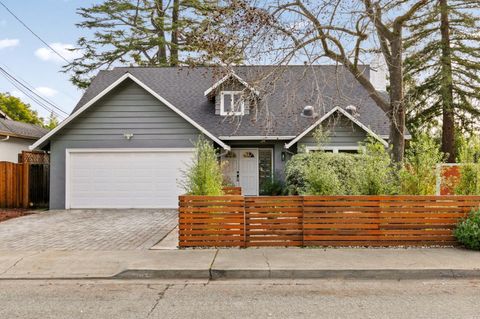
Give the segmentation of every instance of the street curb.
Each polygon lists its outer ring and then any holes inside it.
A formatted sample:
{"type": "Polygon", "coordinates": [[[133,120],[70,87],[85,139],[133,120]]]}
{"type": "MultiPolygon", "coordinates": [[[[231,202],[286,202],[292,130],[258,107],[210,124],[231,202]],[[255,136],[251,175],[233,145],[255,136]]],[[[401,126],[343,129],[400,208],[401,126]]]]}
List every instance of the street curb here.
{"type": "Polygon", "coordinates": [[[112,277],[114,279],[208,279],[212,280],[231,279],[372,279],[395,280],[410,280],[445,279],[480,278],[480,269],[384,269],[372,270],[368,269],[344,270],[327,270],[323,269],[319,270],[285,269],[275,269],[271,270],[261,269],[254,270],[240,269],[225,270],[223,269],[198,270],[141,270],[130,269],[122,272],[112,277]]]}
{"type": "Polygon", "coordinates": [[[175,270],[169,269],[128,269],[112,276],[64,276],[54,277],[50,276],[42,277],[0,277],[0,281],[11,280],[84,280],[147,279],[196,279],[217,280],[240,279],[326,279],[389,280],[414,280],[469,279],[480,279],[480,269],[372,269],[341,270],[319,269],[275,269],[271,270],[261,269],[233,269],[229,270],[219,269],[196,269],[191,270],[179,269],[175,270]]]}
{"type": "Polygon", "coordinates": [[[208,269],[188,270],[155,269],[127,269],[109,278],[116,279],[210,279],[210,272],[208,269]]]}
{"type": "Polygon", "coordinates": [[[303,270],[299,269],[293,270],[285,270],[281,269],[273,270],[225,270],[213,269],[211,272],[211,280],[226,279],[372,279],[395,280],[406,280],[411,279],[415,280],[428,279],[450,279],[473,278],[480,278],[480,269],[473,269],[469,270],[461,269],[386,269],[371,270],[369,269],[345,270],[303,270]]]}

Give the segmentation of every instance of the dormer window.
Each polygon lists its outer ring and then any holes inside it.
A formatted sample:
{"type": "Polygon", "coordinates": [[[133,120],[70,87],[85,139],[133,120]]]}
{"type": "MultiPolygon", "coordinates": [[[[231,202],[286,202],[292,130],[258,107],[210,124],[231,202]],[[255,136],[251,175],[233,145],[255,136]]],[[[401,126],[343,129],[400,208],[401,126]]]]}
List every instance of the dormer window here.
{"type": "Polygon", "coordinates": [[[224,116],[239,115],[244,115],[245,111],[245,105],[242,91],[221,91],[220,111],[220,115],[224,116]]]}

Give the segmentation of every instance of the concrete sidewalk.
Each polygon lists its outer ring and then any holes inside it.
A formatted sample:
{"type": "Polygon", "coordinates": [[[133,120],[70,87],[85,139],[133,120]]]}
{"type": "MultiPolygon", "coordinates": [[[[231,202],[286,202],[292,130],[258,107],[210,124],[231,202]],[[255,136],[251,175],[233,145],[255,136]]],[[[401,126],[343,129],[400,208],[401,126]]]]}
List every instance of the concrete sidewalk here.
{"type": "Polygon", "coordinates": [[[285,278],[294,279],[319,278],[411,279],[472,278],[480,278],[480,253],[461,249],[447,248],[420,249],[340,249],[252,248],[254,249],[199,249],[195,250],[117,251],[0,251],[0,279],[41,279],[118,278],[167,278],[190,279],[253,278],[257,279],[268,278],[285,278]]]}

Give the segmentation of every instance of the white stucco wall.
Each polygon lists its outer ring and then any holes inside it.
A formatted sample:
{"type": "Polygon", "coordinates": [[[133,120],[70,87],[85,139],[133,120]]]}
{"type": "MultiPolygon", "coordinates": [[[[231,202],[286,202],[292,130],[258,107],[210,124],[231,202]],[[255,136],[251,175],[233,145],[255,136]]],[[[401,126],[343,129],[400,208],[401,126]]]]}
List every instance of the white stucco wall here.
{"type": "Polygon", "coordinates": [[[17,163],[18,161],[18,155],[22,150],[27,150],[30,145],[34,143],[34,140],[29,140],[11,137],[6,141],[1,141],[6,136],[0,136],[0,157],[0,161],[7,161],[17,163]]]}

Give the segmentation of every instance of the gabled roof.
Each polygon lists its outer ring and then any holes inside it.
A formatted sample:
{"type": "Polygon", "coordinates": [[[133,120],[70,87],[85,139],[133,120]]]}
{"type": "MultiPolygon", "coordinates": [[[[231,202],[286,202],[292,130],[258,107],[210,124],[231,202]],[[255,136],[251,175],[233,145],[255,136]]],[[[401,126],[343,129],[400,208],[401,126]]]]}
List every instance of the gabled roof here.
{"type": "Polygon", "coordinates": [[[257,95],[259,95],[259,92],[257,91],[244,80],[232,71],[214,84],[204,92],[204,96],[207,96],[221,85],[232,77],[239,81],[240,83],[248,89],[253,92],[257,95]]]}
{"type": "Polygon", "coordinates": [[[33,140],[38,139],[47,133],[48,129],[32,124],[16,121],[10,119],[6,116],[6,118],[0,117],[0,135],[22,138],[33,140]]]}
{"type": "MultiPolygon", "coordinates": [[[[318,120],[301,117],[301,112],[306,105],[313,105],[320,118],[337,106],[344,108],[349,105],[355,105],[359,115],[356,119],[379,136],[389,135],[390,128],[387,116],[370,97],[368,93],[355,79],[348,70],[341,66],[329,65],[306,66],[302,65],[290,65],[288,66],[240,66],[232,68],[235,74],[248,83],[253,83],[260,95],[258,100],[259,106],[256,110],[242,116],[230,117],[215,115],[214,101],[205,97],[204,93],[224,76],[223,70],[213,67],[140,67],[116,68],[112,70],[99,72],[72,113],[79,109],[121,77],[127,72],[146,85],[154,92],[174,105],[181,112],[216,137],[246,137],[287,137],[299,135],[318,120]]],[[[369,72],[368,67],[364,67],[365,72],[369,72]]]]}
{"type": "Polygon", "coordinates": [[[285,148],[289,148],[300,140],[324,121],[328,118],[336,113],[340,113],[357,125],[362,128],[365,132],[376,139],[384,145],[388,146],[387,142],[358,120],[352,115],[341,107],[337,106],[324,115],[318,120],[304,131],[293,139],[293,140],[285,144],[285,148]]]}
{"type": "Polygon", "coordinates": [[[75,109],[73,113],[58,125],[58,126],[28,148],[33,150],[41,146],[51,138],[55,134],[70,122],[86,110],[92,105],[108,93],[127,79],[131,79],[132,80],[164,104],[191,124],[200,131],[218,144],[223,148],[230,151],[230,147],[224,143],[193,120],[160,95],[134,76],[127,72],[106,88],[89,100],[89,101],[79,108],[75,109]]]}
{"type": "Polygon", "coordinates": [[[7,114],[0,110],[0,119],[3,119],[1,118],[6,119],[11,119],[7,114]]]}

